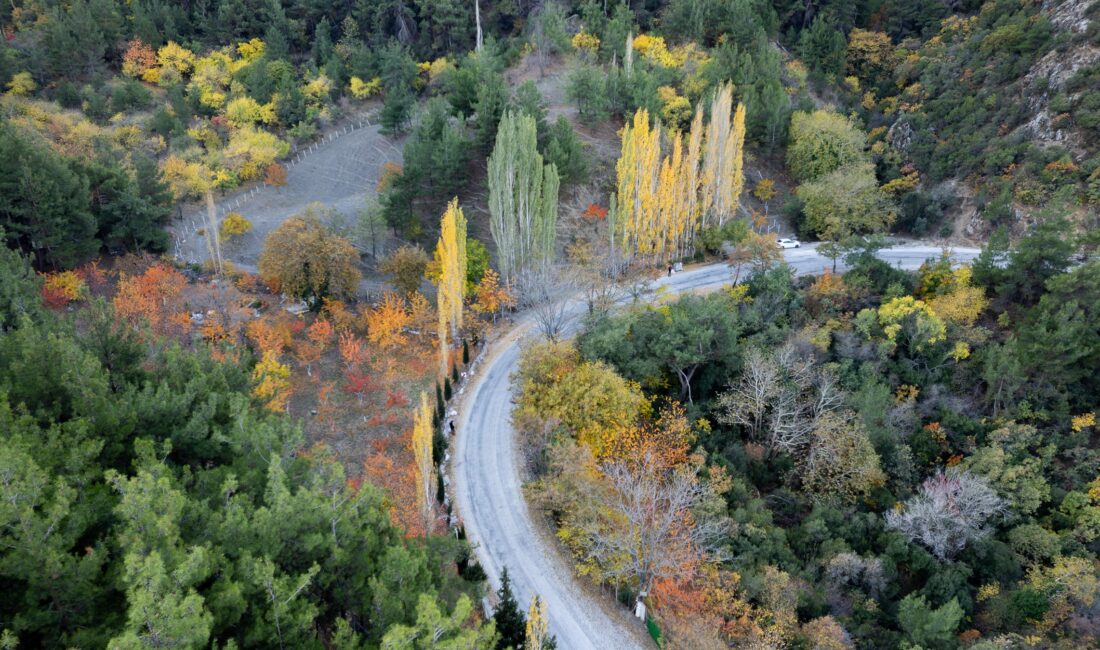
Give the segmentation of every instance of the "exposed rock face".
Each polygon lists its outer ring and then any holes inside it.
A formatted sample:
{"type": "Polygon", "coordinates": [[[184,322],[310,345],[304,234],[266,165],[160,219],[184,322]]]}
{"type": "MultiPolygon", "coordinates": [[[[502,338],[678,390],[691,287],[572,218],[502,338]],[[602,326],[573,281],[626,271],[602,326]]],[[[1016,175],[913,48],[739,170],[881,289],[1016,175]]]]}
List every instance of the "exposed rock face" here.
{"type": "Polygon", "coordinates": [[[1085,33],[1090,20],[1084,15],[1095,0],[1043,0],[1043,11],[1047,13],[1053,26],[1059,31],[1073,33],[1085,33]]]}
{"type": "MultiPolygon", "coordinates": [[[[1026,99],[1033,115],[1031,119],[1021,127],[1029,138],[1041,144],[1056,144],[1067,148],[1079,161],[1088,155],[1083,137],[1075,129],[1063,127],[1058,115],[1052,112],[1049,105],[1051,99],[1062,91],[1069,80],[1081,69],[1100,62],[1100,48],[1087,42],[1075,42],[1049,52],[1035,64],[1025,77],[1024,87],[1030,89],[1032,94],[1026,99]]],[[[1085,33],[1090,23],[1086,13],[1095,0],[1045,0],[1043,8],[1056,32],[1073,36],[1085,33]]]]}

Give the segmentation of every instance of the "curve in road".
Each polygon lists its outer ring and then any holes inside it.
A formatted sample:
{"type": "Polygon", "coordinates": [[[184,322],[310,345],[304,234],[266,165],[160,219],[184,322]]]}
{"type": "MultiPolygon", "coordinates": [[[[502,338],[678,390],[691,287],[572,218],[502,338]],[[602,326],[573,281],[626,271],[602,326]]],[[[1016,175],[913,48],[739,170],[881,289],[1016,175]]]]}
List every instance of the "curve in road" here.
{"type": "MultiPolygon", "coordinates": [[[[579,583],[570,561],[542,534],[524,499],[515,432],[511,423],[512,393],[510,377],[518,367],[521,341],[535,332],[533,321],[525,319],[492,346],[479,373],[473,377],[459,413],[453,471],[456,505],[479,560],[495,589],[499,584],[501,569],[507,566],[517,600],[524,606],[536,593],[545,602],[550,620],[550,632],[557,636],[558,647],[576,650],[603,648],[623,649],[639,647],[639,631],[628,629],[628,617],[609,614],[579,583]]],[[[692,268],[655,282],[676,293],[714,288],[731,282],[729,268],[723,263],[692,268]]],[[[879,257],[904,269],[917,269],[926,259],[940,255],[941,247],[914,246],[885,249],[878,253],[879,257]]],[[[800,275],[818,273],[832,263],[811,247],[784,251],[787,263],[800,275]]],[[[970,261],[980,253],[978,249],[954,249],[951,254],[956,262],[970,261]]],[[[574,328],[584,307],[578,304],[571,313],[574,328]]]]}

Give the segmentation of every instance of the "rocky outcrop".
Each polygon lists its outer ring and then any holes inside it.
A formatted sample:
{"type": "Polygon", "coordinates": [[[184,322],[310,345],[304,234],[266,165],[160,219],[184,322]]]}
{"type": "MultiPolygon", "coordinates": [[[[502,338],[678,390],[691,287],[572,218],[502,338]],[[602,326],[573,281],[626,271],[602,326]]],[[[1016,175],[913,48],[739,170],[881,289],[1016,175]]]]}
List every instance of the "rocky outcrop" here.
{"type": "Polygon", "coordinates": [[[1035,64],[1025,77],[1023,87],[1031,92],[1027,98],[1032,117],[1019,128],[1031,139],[1040,144],[1063,146],[1071,152],[1079,161],[1088,155],[1087,145],[1082,135],[1075,129],[1065,126],[1065,122],[1050,107],[1051,99],[1063,91],[1068,81],[1081,69],[1100,62],[1100,48],[1080,38],[1088,28],[1090,21],[1088,10],[1097,0],[1045,0],[1043,8],[1055,30],[1061,34],[1067,34],[1071,37],[1067,43],[1049,52],[1035,64]]]}

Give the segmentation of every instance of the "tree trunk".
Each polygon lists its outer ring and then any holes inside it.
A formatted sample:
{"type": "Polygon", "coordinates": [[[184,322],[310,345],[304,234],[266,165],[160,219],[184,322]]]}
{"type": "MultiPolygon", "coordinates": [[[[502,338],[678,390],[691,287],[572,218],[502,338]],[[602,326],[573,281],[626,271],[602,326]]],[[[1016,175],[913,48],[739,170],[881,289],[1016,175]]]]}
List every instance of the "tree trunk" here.
{"type": "Polygon", "coordinates": [[[480,19],[479,0],[474,0],[475,8],[476,38],[475,52],[479,53],[482,51],[483,39],[483,34],[480,19]]]}

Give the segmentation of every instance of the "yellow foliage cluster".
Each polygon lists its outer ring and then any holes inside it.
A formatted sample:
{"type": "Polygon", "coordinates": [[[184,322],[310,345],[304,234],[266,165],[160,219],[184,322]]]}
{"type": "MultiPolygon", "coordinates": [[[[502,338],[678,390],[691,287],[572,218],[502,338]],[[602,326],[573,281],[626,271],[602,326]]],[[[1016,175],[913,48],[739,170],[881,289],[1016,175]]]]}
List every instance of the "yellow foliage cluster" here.
{"type": "Polygon", "coordinates": [[[467,255],[466,251],[467,231],[466,220],[456,197],[448,205],[441,219],[441,233],[436,248],[434,257],[439,269],[439,285],[437,295],[438,330],[440,342],[441,372],[445,375],[448,370],[448,358],[446,340],[449,327],[452,339],[457,339],[458,330],[463,326],[463,310],[467,269],[467,255]]]}
{"type": "Polygon", "coordinates": [[[590,55],[598,50],[600,43],[600,37],[582,30],[574,35],[571,40],[573,47],[577,50],[590,55]]]}
{"type": "Polygon", "coordinates": [[[264,403],[267,408],[273,411],[280,411],[285,410],[291,387],[289,367],[279,361],[277,352],[269,350],[263,354],[261,361],[254,367],[252,376],[254,385],[252,392],[253,396],[264,403]]]}
{"type": "Polygon", "coordinates": [[[537,344],[523,351],[518,374],[520,394],[513,416],[521,428],[536,422],[555,421],[561,424],[598,458],[604,458],[650,410],[650,404],[637,384],[625,380],[603,362],[584,362],[570,343],[547,343],[537,344]]]}
{"type": "Polygon", "coordinates": [[[25,96],[31,94],[37,87],[30,73],[23,71],[12,76],[11,80],[7,83],[8,93],[13,96],[25,96]]]}
{"type": "Polygon", "coordinates": [[[977,593],[976,600],[979,602],[983,602],[992,599],[1000,594],[1000,586],[996,583],[989,583],[981,586],[977,593]]]}
{"type": "Polygon", "coordinates": [[[199,163],[187,161],[175,155],[170,155],[162,165],[162,171],[165,179],[169,184],[177,198],[200,196],[211,188],[212,176],[209,169],[199,163]]]}
{"type": "Polygon", "coordinates": [[[375,77],[368,81],[364,81],[356,75],[350,78],[349,90],[353,97],[357,99],[365,99],[378,94],[381,92],[381,81],[380,77],[375,77]]]}
{"type": "Polygon", "coordinates": [[[387,292],[378,305],[369,311],[366,316],[369,341],[380,348],[385,349],[401,346],[407,344],[407,338],[404,334],[404,329],[410,325],[412,317],[404,301],[397,293],[387,292]]]}
{"type": "Polygon", "coordinates": [[[238,54],[245,63],[250,63],[262,58],[265,52],[265,44],[260,38],[254,38],[246,42],[239,43],[236,49],[238,54]]]}
{"type": "Polygon", "coordinates": [[[912,171],[898,178],[892,180],[884,184],[881,189],[887,193],[896,196],[912,191],[919,185],[920,177],[918,171],[912,171]]]}
{"type": "Polygon", "coordinates": [[[426,530],[430,531],[431,507],[432,444],[433,438],[432,414],[427,393],[421,392],[419,406],[415,413],[411,444],[414,456],[417,479],[417,490],[426,530]]]}
{"type": "Polygon", "coordinates": [[[929,308],[939,317],[950,323],[968,327],[973,325],[988,305],[988,299],[981,288],[972,285],[972,271],[970,267],[963,265],[954,271],[946,291],[940,291],[938,295],[928,298],[929,308]]]}
{"type": "Polygon", "coordinates": [[[666,124],[677,130],[681,129],[687,125],[691,118],[692,113],[690,101],[677,93],[676,89],[670,86],[662,86],[657,89],[658,96],[662,103],[661,115],[666,124]]]}
{"type": "Polygon", "coordinates": [[[1079,415],[1073,416],[1071,420],[1071,428],[1076,434],[1087,428],[1095,426],[1096,422],[1096,417],[1094,412],[1088,412],[1079,415]]]}
{"type": "Polygon", "coordinates": [[[253,226],[251,222],[240,213],[234,211],[226,215],[219,226],[219,236],[223,242],[230,239],[247,233],[251,231],[253,226]]]}
{"type": "MultiPolygon", "coordinates": [[[[620,156],[616,165],[617,179],[614,218],[611,222],[613,240],[627,252],[667,259],[684,252],[694,239],[698,228],[711,224],[720,226],[736,209],[743,186],[744,107],[739,103],[735,112],[732,106],[732,86],[726,84],[716,93],[711,109],[712,120],[704,128],[703,107],[698,105],[687,136],[674,130],[667,155],[661,155],[661,124],[651,125],[648,111],[640,108],[622,130],[620,156]]],[[[677,120],[687,119],[679,114],[688,102],[669,86],[658,91],[677,120]]]]}
{"type": "Polygon", "coordinates": [[[241,96],[230,101],[225,107],[225,116],[229,123],[235,127],[251,126],[257,123],[271,124],[276,121],[275,105],[273,101],[266,104],[260,104],[250,97],[246,96],[241,96]]]}
{"type": "Polygon", "coordinates": [[[887,339],[891,342],[896,342],[899,334],[903,328],[903,322],[910,317],[915,317],[919,338],[915,349],[920,350],[926,345],[933,345],[946,339],[946,328],[944,323],[932,310],[926,303],[911,296],[902,296],[891,300],[880,306],[877,312],[878,320],[887,339]]]}
{"type": "Polygon", "coordinates": [[[87,293],[87,286],[85,280],[75,272],[71,270],[45,274],[43,280],[43,289],[47,296],[52,296],[67,302],[83,299],[87,293]]]}
{"type": "Polygon", "coordinates": [[[194,65],[196,57],[192,51],[170,40],[166,45],[159,49],[157,53],[157,62],[160,67],[160,74],[157,81],[165,81],[170,79],[174,81],[180,81],[184,75],[190,72],[194,65]]]}
{"type": "Polygon", "coordinates": [[[663,37],[646,34],[638,34],[633,41],[633,49],[641,56],[653,62],[668,68],[677,67],[682,62],[677,62],[669,50],[663,37]]]}
{"type": "Polygon", "coordinates": [[[633,48],[639,55],[655,64],[668,68],[681,68],[686,66],[690,63],[699,68],[709,60],[705,52],[694,43],[690,43],[669,49],[663,37],[646,34],[639,34],[632,41],[633,48]]]}

